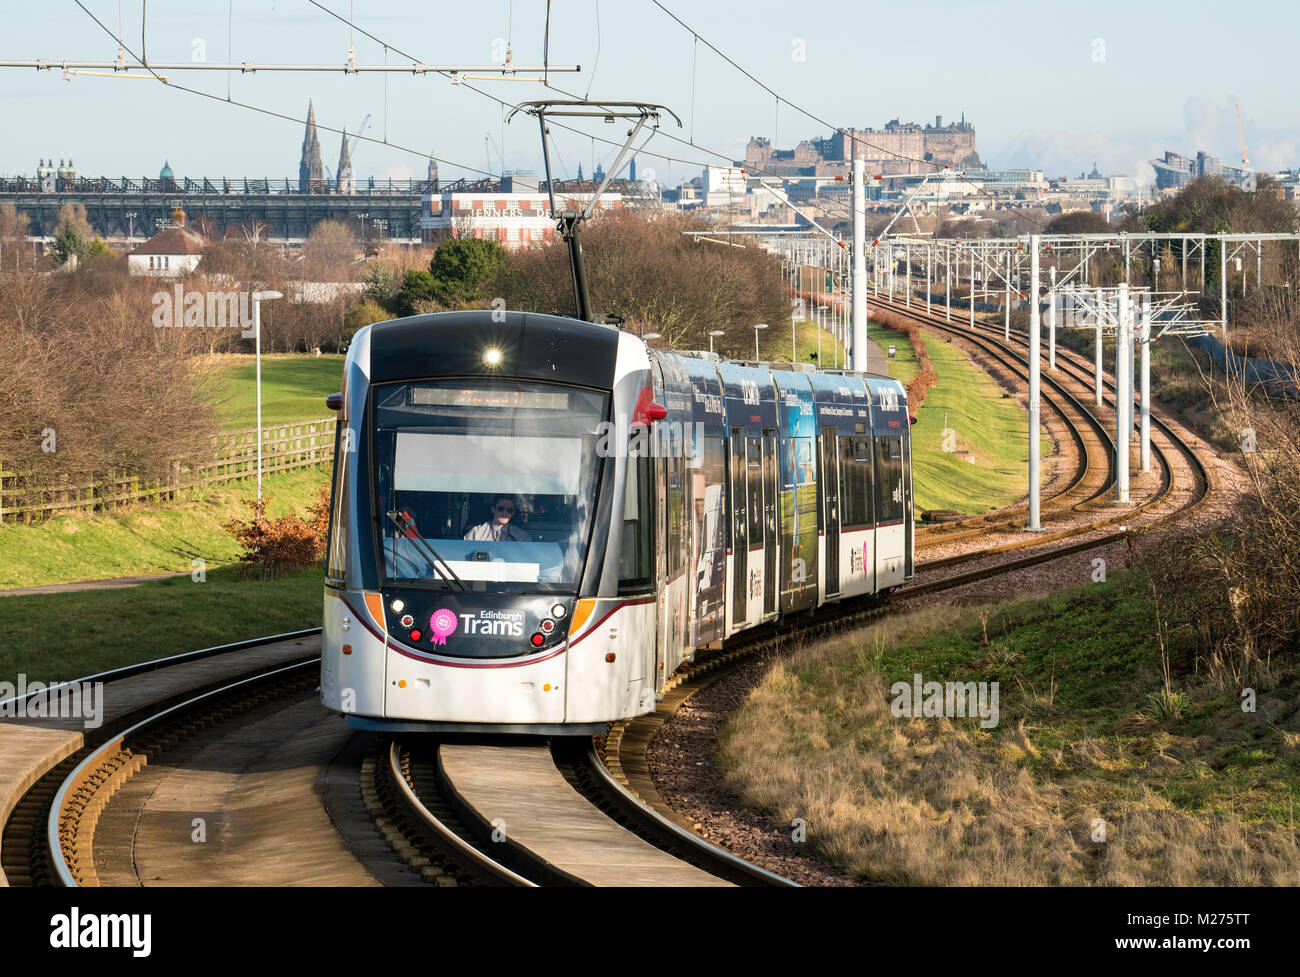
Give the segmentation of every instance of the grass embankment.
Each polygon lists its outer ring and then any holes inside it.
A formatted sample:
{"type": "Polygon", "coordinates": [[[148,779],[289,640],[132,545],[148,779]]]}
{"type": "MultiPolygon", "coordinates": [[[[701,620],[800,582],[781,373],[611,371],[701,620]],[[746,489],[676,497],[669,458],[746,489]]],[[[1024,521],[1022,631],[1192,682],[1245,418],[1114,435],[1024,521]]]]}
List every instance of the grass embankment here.
{"type": "MultiPolygon", "coordinates": [[[[816,355],[820,338],[822,368],[834,369],[836,361],[836,341],[829,331],[821,329],[813,319],[806,319],[795,323],[794,337],[797,341],[798,362],[817,364],[819,359],[816,355]]],[[[760,359],[773,362],[790,362],[792,336],[790,322],[769,324],[769,329],[759,331],[759,343],[760,359]]],[[[753,353],[753,330],[749,334],[750,343],[739,348],[740,358],[748,359],[753,353]]],[[[846,352],[840,347],[838,361],[840,368],[845,367],[846,352]]]]}
{"type": "MultiPolygon", "coordinates": [[[[938,381],[925,397],[912,430],[914,496],[916,513],[929,509],[949,509],[971,514],[1002,507],[1026,496],[1028,485],[1027,419],[1023,410],[957,346],[922,332],[938,381]],[[953,452],[943,451],[947,439],[948,446],[974,454],[973,463],[960,458],[953,452]],[[945,440],[945,430],[953,432],[945,440]]],[[[885,352],[892,343],[896,348],[896,358],[885,360],[889,375],[907,384],[920,368],[909,339],[872,323],[867,334],[885,352]]],[[[1043,437],[1040,451],[1045,459],[1052,449],[1049,440],[1043,437]]]]}
{"type": "MultiPolygon", "coordinates": [[[[256,483],[252,479],[204,489],[189,500],[110,513],[61,515],[39,525],[0,524],[0,589],[170,572],[190,572],[194,558],[203,559],[209,568],[236,562],[240,552],[237,542],[221,528],[223,522],[252,515],[242,501],[256,499],[256,483]]],[[[325,468],[316,468],[270,476],[263,483],[271,518],[305,509],[329,474],[325,468]]],[[[1,603],[21,598],[0,598],[1,603]]]]}
{"type": "Polygon", "coordinates": [[[1173,680],[1177,709],[1160,709],[1162,666],[1152,593],[1137,575],[1122,574],[1108,582],[982,610],[938,606],[891,619],[852,637],[807,646],[775,665],[723,731],[719,757],[728,783],[754,808],[807,821],[809,842],[855,876],[912,884],[1300,884],[1294,813],[1300,794],[1300,672],[1279,670],[1277,686],[1258,693],[1256,712],[1244,712],[1238,691],[1191,677],[1173,680]],[[972,718],[904,718],[893,715],[894,682],[910,683],[917,672],[925,682],[999,682],[998,724],[987,730],[972,718]]]}
{"type": "Polygon", "coordinates": [[[188,575],[129,588],[0,598],[0,632],[6,636],[0,648],[0,680],[13,681],[18,673],[25,673],[30,681],[60,681],[161,657],[265,635],[320,626],[323,576],[319,571],[303,572],[271,581],[239,580],[235,567],[208,569],[206,582],[193,582],[188,575]]]}
{"type": "MultiPolygon", "coordinates": [[[[263,354],[262,362],[263,426],[329,417],[331,413],[325,405],[325,398],[340,389],[343,359],[342,354],[323,354],[319,357],[302,354],[263,354]]],[[[247,354],[221,354],[215,358],[213,396],[224,430],[251,428],[256,425],[256,408],[255,357],[247,354]]]]}

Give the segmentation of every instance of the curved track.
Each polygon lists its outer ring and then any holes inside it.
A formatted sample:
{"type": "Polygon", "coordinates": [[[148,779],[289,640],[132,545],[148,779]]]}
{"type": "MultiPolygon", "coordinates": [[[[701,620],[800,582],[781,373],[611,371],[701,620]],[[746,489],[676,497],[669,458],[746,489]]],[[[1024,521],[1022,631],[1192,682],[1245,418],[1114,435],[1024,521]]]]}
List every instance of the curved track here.
{"type": "MultiPolygon", "coordinates": [[[[1166,509],[1164,516],[1181,515],[1201,502],[1212,488],[1209,470],[1192,447],[1154,410],[1150,413],[1152,458],[1159,471],[1160,485],[1146,501],[1095,524],[1106,525],[1121,521],[1131,522],[1135,516],[1166,509]]],[[[1070,350],[1058,346],[1056,371],[1048,370],[1045,363],[1040,373],[1043,384],[1064,393],[1074,405],[1104,430],[1110,471],[1106,488],[1114,486],[1115,441],[1114,437],[1115,385],[1113,379],[1103,373],[1103,386],[1108,417],[1098,418],[1077,393],[1068,391],[1057,375],[1067,378],[1084,397],[1092,395],[1092,363],[1070,350]]],[[[1010,355],[1023,367],[1016,372],[1027,380],[1029,340],[1023,332],[1012,332],[1012,339],[1007,342],[1001,329],[977,319],[975,330],[895,303],[879,302],[880,306],[914,321],[921,327],[972,343],[982,350],[994,352],[999,359],[1010,355]]],[[[1101,501],[1099,494],[1075,510],[1096,509],[1101,501]]],[[[941,529],[927,530],[927,536],[950,538],[941,529]]],[[[1038,542],[1061,537],[1050,534],[1039,538],[1038,542]]],[[[1043,507],[1044,519],[1053,510],[1043,507]]],[[[1046,360],[1045,344],[1039,355],[1046,360]]]]}

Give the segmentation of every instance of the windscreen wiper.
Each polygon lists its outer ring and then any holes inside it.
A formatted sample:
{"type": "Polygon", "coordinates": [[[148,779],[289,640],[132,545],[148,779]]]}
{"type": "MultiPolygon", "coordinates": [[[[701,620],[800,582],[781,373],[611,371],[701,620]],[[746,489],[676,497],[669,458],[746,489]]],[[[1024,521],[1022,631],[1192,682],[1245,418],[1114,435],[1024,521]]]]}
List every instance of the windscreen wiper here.
{"type": "Polygon", "coordinates": [[[450,581],[454,581],[457,588],[463,591],[468,589],[467,585],[458,577],[448,564],[419,533],[412,518],[404,512],[389,510],[386,515],[413,542],[429,562],[432,569],[450,581]]]}

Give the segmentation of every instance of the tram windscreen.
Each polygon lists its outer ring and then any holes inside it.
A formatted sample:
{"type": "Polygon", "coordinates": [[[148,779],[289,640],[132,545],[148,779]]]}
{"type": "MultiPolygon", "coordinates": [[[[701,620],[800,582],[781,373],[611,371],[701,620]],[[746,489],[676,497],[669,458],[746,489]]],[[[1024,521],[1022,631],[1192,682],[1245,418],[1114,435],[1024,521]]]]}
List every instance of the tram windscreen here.
{"type": "Polygon", "coordinates": [[[385,579],[447,587],[451,573],[475,591],[571,592],[576,589],[585,557],[599,470],[596,443],[607,410],[608,394],[578,388],[520,381],[483,379],[450,381],[434,380],[378,386],[375,395],[375,474],[385,579]]]}

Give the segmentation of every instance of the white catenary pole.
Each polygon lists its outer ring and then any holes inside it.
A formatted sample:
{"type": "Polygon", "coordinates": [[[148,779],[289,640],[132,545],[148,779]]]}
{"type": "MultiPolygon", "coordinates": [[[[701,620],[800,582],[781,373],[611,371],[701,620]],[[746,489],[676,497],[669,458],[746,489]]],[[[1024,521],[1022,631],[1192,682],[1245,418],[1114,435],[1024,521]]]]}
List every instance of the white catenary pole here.
{"type": "Polygon", "coordinates": [[[1004,340],[1010,342],[1010,320],[1011,286],[1010,282],[1012,261],[1010,252],[1008,250],[1004,263],[1005,276],[1004,281],[1004,340]]]}
{"type": "Polygon", "coordinates": [[[1130,376],[1132,365],[1129,344],[1129,331],[1130,299],[1128,283],[1120,283],[1118,287],[1118,305],[1116,343],[1116,466],[1117,500],[1121,503],[1129,503],[1129,465],[1132,395],[1130,376]]]}
{"type": "Polygon", "coordinates": [[[975,249],[973,245],[971,246],[970,267],[969,313],[969,328],[973,331],[975,327],[975,249]]]}
{"type": "Polygon", "coordinates": [[[1140,467],[1143,472],[1149,472],[1151,467],[1150,450],[1150,360],[1149,353],[1151,334],[1151,314],[1149,302],[1144,302],[1139,339],[1140,345],[1140,394],[1141,398],[1140,417],[1140,467]]]}
{"type": "Polygon", "coordinates": [[[1041,329],[1039,304],[1040,286],[1040,237],[1034,234],[1030,238],[1031,249],[1030,262],[1030,308],[1029,329],[1030,333],[1029,370],[1029,529],[1033,531],[1041,530],[1040,503],[1040,361],[1041,329]]]}
{"type": "Polygon", "coordinates": [[[1096,307],[1095,364],[1094,387],[1095,404],[1099,407],[1103,405],[1103,308],[1109,308],[1103,305],[1103,301],[1109,302],[1103,296],[1102,289],[1098,288],[1096,292],[1096,307]]]}
{"type": "Polygon", "coordinates": [[[1228,291],[1226,247],[1227,242],[1220,235],[1219,239],[1220,263],[1221,316],[1222,341],[1226,346],[1228,321],[1228,291]]]}
{"type": "Polygon", "coordinates": [[[931,246],[927,243],[926,256],[926,308],[927,314],[931,314],[931,288],[932,266],[932,253],[931,246]]]}
{"type": "Polygon", "coordinates": [[[850,364],[851,369],[858,372],[868,372],[867,317],[865,231],[865,159],[854,158],[852,172],[853,200],[853,257],[851,331],[852,346],[850,364]]]}
{"type": "Polygon", "coordinates": [[[1056,338],[1057,316],[1057,304],[1056,281],[1057,269],[1054,264],[1049,270],[1050,285],[1048,309],[1049,355],[1048,365],[1050,370],[1056,370],[1056,338]]]}
{"type": "Polygon", "coordinates": [[[262,301],[283,298],[282,293],[275,291],[256,291],[252,295],[255,341],[255,364],[257,447],[257,501],[260,506],[262,502],[263,459],[261,369],[260,353],[261,349],[261,315],[260,306],[262,301]]]}
{"type": "Polygon", "coordinates": [[[950,245],[945,244],[945,321],[951,321],[951,299],[952,277],[950,245]]]}
{"type": "Polygon", "coordinates": [[[905,270],[904,274],[905,294],[905,303],[906,307],[910,308],[911,302],[912,288],[910,279],[911,273],[911,259],[910,244],[906,244],[904,248],[904,254],[905,270]]]}

